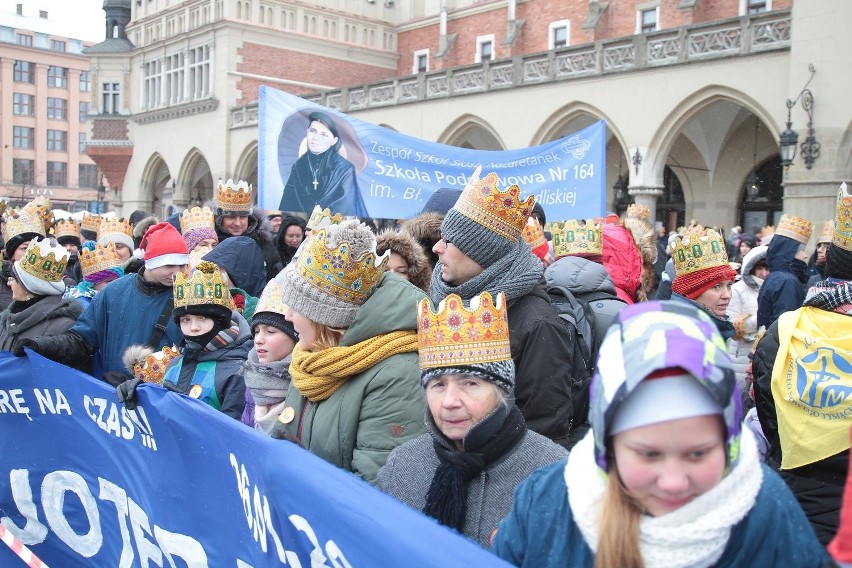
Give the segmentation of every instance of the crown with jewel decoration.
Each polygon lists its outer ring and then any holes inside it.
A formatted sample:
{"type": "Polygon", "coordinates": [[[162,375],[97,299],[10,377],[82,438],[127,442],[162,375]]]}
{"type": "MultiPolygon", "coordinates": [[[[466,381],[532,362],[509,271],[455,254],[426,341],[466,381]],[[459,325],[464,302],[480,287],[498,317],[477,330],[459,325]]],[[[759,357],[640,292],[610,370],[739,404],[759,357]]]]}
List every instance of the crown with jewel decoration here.
{"type": "Polygon", "coordinates": [[[18,268],[39,279],[48,282],[61,282],[70,253],[60,244],[52,245],[50,239],[44,238],[42,239],[33,239],[28,246],[24,255],[17,263],[18,268]]]}
{"type": "Polygon", "coordinates": [[[831,243],[833,239],[834,231],[834,221],[826,221],[823,225],[821,233],[817,241],[818,244],[827,243],[831,243]]]}
{"type": "Polygon", "coordinates": [[[129,237],[132,242],[133,236],[132,227],[127,220],[119,220],[114,218],[112,219],[102,219],[98,228],[97,235],[97,240],[100,241],[103,239],[114,241],[116,236],[124,236],[129,237]]]}
{"type": "Polygon", "coordinates": [[[342,214],[338,213],[332,214],[329,208],[321,209],[319,205],[315,205],[310,217],[307,222],[307,229],[315,233],[322,229],[328,228],[331,224],[338,224],[342,222],[342,214]]]}
{"type": "Polygon", "coordinates": [[[122,358],[125,365],[134,377],[146,382],[160,385],[171,360],[179,356],[180,352],[176,347],[164,346],[160,351],[155,351],[147,345],[132,345],[126,349],[122,358]]]}
{"type": "Polygon", "coordinates": [[[195,207],[184,210],[180,217],[181,234],[185,234],[191,230],[203,228],[215,229],[214,213],[208,206],[200,207],[195,207]]]}
{"type": "Polygon", "coordinates": [[[266,286],[262,292],[255,309],[255,314],[263,312],[270,312],[282,315],[285,315],[287,309],[282,300],[283,287],[281,283],[272,279],[266,286]]]}
{"type": "Polygon", "coordinates": [[[8,210],[3,218],[2,235],[4,240],[7,244],[12,238],[25,233],[34,233],[43,237],[46,235],[43,225],[40,219],[31,212],[8,210]]]}
{"type": "Polygon", "coordinates": [[[712,229],[706,230],[706,236],[701,236],[696,233],[691,234],[682,239],[675,239],[672,248],[672,257],[676,275],[680,276],[709,268],[728,265],[728,258],[723,237],[712,229]]]}
{"type": "Polygon", "coordinates": [[[793,239],[803,244],[807,244],[811,236],[813,228],[813,223],[803,218],[794,215],[788,217],[785,213],[779,222],[775,232],[776,235],[783,236],[793,239]]]}
{"type": "Polygon", "coordinates": [[[518,185],[513,185],[504,190],[500,190],[497,185],[498,177],[496,173],[489,173],[484,179],[479,179],[480,167],[478,167],[472,175],[453,208],[480,225],[510,241],[519,242],[523,228],[526,224],[535,203],[535,197],[531,195],[522,201],[519,199],[520,189],[518,185]]]}
{"type": "Polygon", "coordinates": [[[43,234],[47,234],[53,224],[54,220],[51,201],[49,198],[42,196],[38,196],[23,207],[21,211],[37,217],[40,219],[43,225],[43,234]]]}
{"type": "Polygon", "coordinates": [[[108,242],[105,246],[101,244],[95,244],[93,251],[83,246],[79,254],[81,270],[84,277],[106,270],[122,266],[123,262],[117,251],[114,242],[108,242]]]}
{"type": "Polygon", "coordinates": [[[649,222],[650,219],[650,211],[648,207],[644,205],[638,204],[630,204],[626,211],[626,217],[639,218],[649,222]]]}
{"type": "Polygon", "coordinates": [[[422,299],[418,304],[418,335],[420,366],[423,369],[485,363],[511,360],[505,293],[500,292],[494,302],[490,293],[484,292],[470,300],[470,307],[465,307],[463,300],[457,294],[450,294],[439,303],[437,311],[433,313],[429,299],[422,299]]]}
{"type": "Polygon", "coordinates": [[[555,223],[552,228],[552,240],[554,247],[554,255],[557,259],[568,255],[602,255],[602,223],[597,223],[592,219],[588,219],[581,225],[578,220],[570,220],[563,223],[555,223]]]}
{"type": "Polygon", "coordinates": [[[849,191],[847,185],[844,181],[839,188],[836,204],[832,243],[833,245],[848,251],[852,251],[852,195],[849,191]]]}
{"type": "Polygon", "coordinates": [[[176,276],[173,288],[174,308],[186,307],[196,305],[219,305],[233,310],[235,306],[231,297],[229,289],[222,278],[219,267],[210,261],[201,261],[188,278],[182,271],[176,276]]]}
{"type": "Polygon", "coordinates": [[[89,231],[96,234],[98,231],[103,217],[86,213],[82,218],[80,228],[85,231],[89,231]]]}
{"type": "Polygon", "coordinates": [[[524,239],[530,247],[531,249],[535,250],[540,247],[547,246],[547,241],[544,234],[543,228],[537,223],[535,219],[530,218],[524,227],[522,233],[524,239]]]}
{"type": "Polygon", "coordinates": [[[375,241],[373,245],[373,250],[365,253],[356,258],[351,258],[350,243],[343,241],[334,246],[329,243],[328,229],[321,229],[306,242],[307,247],[298,258],[297,273],[312,286],[346,303],[361,305],[371,296],[385,271],[390,254],[389,250],[379,257],[375,252],[375,241]]]}
{"type": "Polygon", "coordinates": [[[218,208],[225,212],[250,214],[252,210],[252,186],[245,181],[241,180],[236,182],[230,178],[225,182],[220,179],[217,186],[216,203],[218,208]]]}
{"type": "Polygon", "coordinates": [[[58,220],[54,226],[54,236],[58,239],[62,237],[72,237],[80,239],[80,228],[78,224],[72,220],[58,220]]]}

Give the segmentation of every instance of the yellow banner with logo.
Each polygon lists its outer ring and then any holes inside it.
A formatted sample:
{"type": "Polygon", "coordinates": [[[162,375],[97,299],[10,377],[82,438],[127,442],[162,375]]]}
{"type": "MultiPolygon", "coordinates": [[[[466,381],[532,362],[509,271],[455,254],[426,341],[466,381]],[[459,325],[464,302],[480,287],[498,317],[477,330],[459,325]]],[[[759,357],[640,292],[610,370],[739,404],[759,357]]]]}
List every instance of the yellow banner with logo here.
{"type": "Polygon", "coordinates": [[[852,423],[852,317],[811,307],[805,307],[784,314],[778,319],[779,350],[773,366],[771,387],[776,409],[782,454],[782,469],[792,469],[816,462],[850,448],[850,427],[852,423]]]}

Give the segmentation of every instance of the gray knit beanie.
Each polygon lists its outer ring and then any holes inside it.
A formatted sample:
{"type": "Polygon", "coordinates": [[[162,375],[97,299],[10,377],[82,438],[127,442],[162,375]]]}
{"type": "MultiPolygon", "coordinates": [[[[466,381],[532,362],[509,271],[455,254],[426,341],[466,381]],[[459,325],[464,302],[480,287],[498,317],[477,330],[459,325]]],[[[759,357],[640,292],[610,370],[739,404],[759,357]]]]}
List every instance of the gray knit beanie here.
{"type": "Polygon", "coordinates": [[[453,208],[447,213],[441,226],[442,236],[446,242],[451,243],[482,267],[486,268],[516,250],[518,242],[506,238],[492,231],[453,208]]]}
{"type": "Polygon", "coordinates": [[[314,322],[336,328],[348,328],[354,320],[357,310],[370,296],[375,289],[385,269],[389,252],[376,259],[376,238],[368,226],[354,219],[330,226],[326,230],[322,230],[303,243],[302,252],[297,260],[288,264],[281,273],[282,301],[285,305],[314,322]],[[355,277],[357,270],[359,277],[355,277]]]}
{"type": "Polygon", "coordinates": [[[471,375],[483,380],[493,383],[509,395],[513,392],[515,384],[515,367],[512,359],[502,361],[462,365],[451,367],[435,367],[421,370],[421,387],[425,388],[429,380],[443,375],[454,374],[471,375]]]}

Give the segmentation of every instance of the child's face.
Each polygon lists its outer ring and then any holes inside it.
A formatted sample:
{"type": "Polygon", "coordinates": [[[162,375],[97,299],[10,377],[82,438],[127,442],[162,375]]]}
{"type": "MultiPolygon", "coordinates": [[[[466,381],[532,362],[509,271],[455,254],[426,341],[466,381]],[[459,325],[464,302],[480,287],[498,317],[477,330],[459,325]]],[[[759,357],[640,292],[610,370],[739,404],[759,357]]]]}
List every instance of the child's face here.
{"type": "Polygon", "coordinates": [[[664,515],[677,509],[716,486],[722,479],[726,464],[726,456],[720,416],[700,416],[685,419],[673,420],[627,430],[613,436],[613,447],[618,473],[626,490],[648,514],[655,517],[664,515]]]}
{"type": "Polygon", "coordinates": [[[258,324],[255,329],[254,340],[254,346],[260,363],[269,363],[279,361],[283,359],[292,352],[295,345],[294,340],[282,331],[274,326],[263,324],[258,324]]]}
{"type": "Polygon", "coordinates": [[[202,335],[212,330],[214,326],[214,321],[208,317],[197,315],[187,314],[180,317],[180,327],[182,332],[185,336],[192,337],[202,335]]]}

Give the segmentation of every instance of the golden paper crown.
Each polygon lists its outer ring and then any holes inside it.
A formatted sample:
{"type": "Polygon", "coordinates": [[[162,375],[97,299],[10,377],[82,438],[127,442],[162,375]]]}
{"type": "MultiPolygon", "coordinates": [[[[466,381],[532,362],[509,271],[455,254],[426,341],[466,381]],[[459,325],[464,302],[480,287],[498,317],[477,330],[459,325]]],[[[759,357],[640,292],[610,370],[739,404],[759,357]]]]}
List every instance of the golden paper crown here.
{"type": "Polygon", "coordinates": [[[515,242],[519,242],[523,228],[526,224],[535,203],[535,197],[531,195],[524,201],[519,201],[520,189],[517,185],[513,185],[502,191],[497,187],[498,177],[496,173],[490,173],[483,179],[477,178],[481,168],[477,168],[453,207],[460,213],[486,228],[508,240],[515,242]]]}
{"type": "Polygon", "coordinates": [[[333,224],[338,224],[342,222],[342,213],[337,213],[332,215],[329,208],[320,210],[319,204],[315,206],[307,223],[307,229],[317,233],[321,229],[327,228],[333,224]]]}
{"type": "Polygon", "coordinates": [[[649,222],[650,218],[650,211],[648,207],[644,205],[638,204],[630,204],[626,211],[626,217],[631,217],[643,219],[649,222]]]}
{"type": "Polygon", "coordinates": [[[46,235],[52,226],[54,220],[51,201],[49,198],[42,196],[38,196],[23,207],[21,211],[38,217],[41,221],[43,225],[43,234],[46,235]]]}
{"type": "Polygon", "coordinates": [[[126,220],[119,220],[115,218],[110,219],[102,219],[97,231],[97,240],[101,240],[102,236],[108,238],[112,235],[125,235],[133,239],[132,225],[126,220]]]}
{"type": "Polygon", "coordinates": [[[833,238],[834,232],[834,221],[826,221],[823,225],[821,233],[817,241],[818,244],[825,243],[831,243],[833,238]]]}
{"type": "Polygon", "coordinates": [[[565,256],[582,254],[587,255],[602,255],[602,223],[597,223],[592,219],[587,219],[582,226],[577,220],[570,220],[563,223],[555,223],[552,227],[552,240],[554,247],[554,255],[557,259],[565,256]]]}
{"type": "Polygon", "coordinates": [[[286,314],[287,309],[282,300],[282,295],[283,287],[281,283],[272,279],[266,286],[262,292],[254,311],[255,314],[262,312],[270,312],[282,315],[286,314]]]}
{"type": "Polygon", "coordinates": [[[373,251],[369,251],[356,258],[351,258],[350,245],[347,241],[340,242],[336,247],[329,245],[328,229],[321,229],[306,242],[307,248],[299,257],[297,271],[310,285],[344,302],[361,306],[372,294],[385,271],[390,254],[389,249],[381,256],[376,256],[374,243],[373,251]]]}
{"type": "Polygon", "coordinates": [[[694,233],[683,239],[675,239],[672,248],[672,257],[676,275],[679,276],[710,268],[729,265],[724,238],[712,229],[708,229],[705,237],[694,233]]]}
{"type": "Polygon", "coordinates": [[[847,251],[852,251],[852,195],[849,191],[846,183],[844,181],[839,188],[836,204],[832,244],[847,251]]]}
{"type": "Polygon", "coordinates": [[[184,210],[180,217],[181,234],[185,234],[191,230],[203,228],[208,228],[215,229],[214,213],[208,206],[202,207],[194,207],[184,210]]]}
{"type": "Polygon", "coordinates": [[[62,245],[52,245],[49,238],[39,239],[35,238],[31,241],[23,257],[17,263],[20,269],[41,280],[48,282],[62,282],[63,275],[70,255],[62,245]]]}
{"type": "MultiPolygon", "coordinates": [[[[3,219],[2,233],[3,239],[7,244],[12,238],[25,233],[34,233],[44,237],[46,234],[41,220],[33,214],[23,211],[8,210],[3,219]]],[[[15,251],[9,251],[10,255],[15,251]]]]}
{"type": "Polygon", "coordinates": [[[79,254],[81,270],[84,277],[106,270],[115,268],[123,265],[123,261],[118,253],[114,242],[108,242],[106,246],[100,244],[96,244],[93,251],[84,246],[79,254]]]}
{"type": "Polygon", "coordinates": [[[463,300],[457,294],[450,294],[439,303],[437,312],[432,312],[429,299],[423,299],[418,304],[418,337],[420,365],[422,369],[484,363],[511,360],[511,355],[505,293],[501,291],[494,302],[489,292],[484,293],[471,299],[469,308],[465,307],[463,300]]]}
{"type": "Polygon", "coordinates": [[[219,267],[210,261],[201,261],[189,277],[182,272],[177,274],[173,288],[174,302],[175,308],[197,305],[219,305],[233,310],[235,305],[232,300],[229,289],[222,278],[219,267]]]}
{"type": "Polygon", "coordinates": [[[533,218],[530,218],[524,227],[522,233],[523,238],[530,246],[530,248],[534,250],[539,247],[547,244],[543,229],[533,218]]]}
{"type": "Polygon", "coordinates": [[[179,356],[181,352],[175,347],[164,346],[162,350],[151,353],[133,365],[133,373],[135,377],[141,379],[142,381],[159,385],[162,383],[165,373],[171,360],[179,356]]]}
{"type": "Polygon", "coordinates": [[[93,233],[97,233],[99,229],[102,219],[99,215],[94,215],[86,213],[83,217],[81,221],[81,230],[89,231],[93,233]]]}
{"type": "Polygon", "coordinates": [[[72,220],[58,220],[54,226],[54,235],[57,239],[63,237],[72,237],[80,239],[80,234],[79,225],[72,220]]]}
{"type": "Polygon", "coordinates": [[[795,240],[803,244],[807,244],[811,236],[813,228],[813,223],[803,218],[796,216],[788,216],[784,213],[776,229],[775,234],[780,236],[784,236],[795,240]]]}
{"type": "Polygon", "coordinates": [[[246,182],[242,180],[235,182],[231,178],[224,182],[220,179],[217,186],[217,190],[216,203],[218,208],[224,211],[250,214],[252,210],[252,186],[246,182]]]}
{"type": "Polygon", "coordinates": [[[759,235],[761,237],[765,237],[770,235],[774,235],[775,231],[775,227],[772,225],[768,225],[766,226],[760,230],[759,235]]]}

